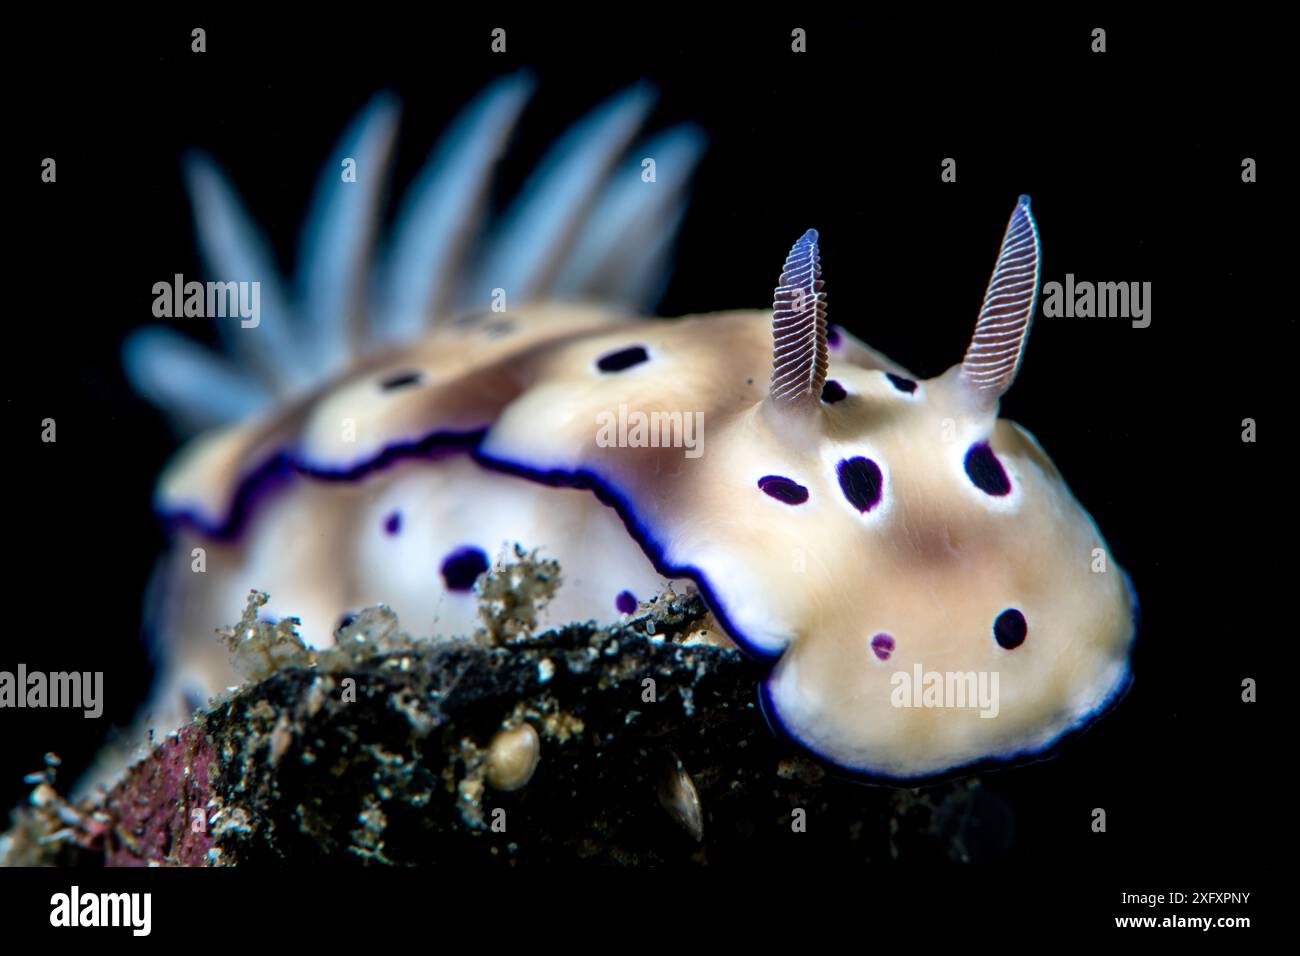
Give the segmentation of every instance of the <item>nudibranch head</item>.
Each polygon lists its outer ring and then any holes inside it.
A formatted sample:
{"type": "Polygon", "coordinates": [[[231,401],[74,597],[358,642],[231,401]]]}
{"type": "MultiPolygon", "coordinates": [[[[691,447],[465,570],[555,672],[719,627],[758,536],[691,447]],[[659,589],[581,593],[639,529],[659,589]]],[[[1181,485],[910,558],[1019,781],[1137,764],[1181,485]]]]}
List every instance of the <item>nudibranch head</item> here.
{"type": "MultiPolygon", "coordinates": [[[[787,586],[761,589],[787,598],[769,619],[791,623],[788,631],[757,640],[758,650],[782,655],[763,688],[768,713],[789,735],[846,768],[889,779],[920,779],[1038,754],[1104,710],[1127,687],[1135,608],[1127,577],[1113,562],[1095,525],[1031,435],[997,415],[998,399],[1016,376],[1031,320],[1038,281],[1038,235],[1027,197],[1021,197],[1011,218],[970,347],[962,364],[924,383],[873,369],[833,368],[843,399],[827,405],[824,394],[814,419],[784,420],[771,442],[784,445],[792,478],[809,488],[807,503],[781,518],[781,534],[765,529],[766,546],[748,560],[787,586]]],[[[823,316],[808,316],[806,338],[814,342],[823,316]]],[[[790,404],[774,390],[773,406],[790,404]]]]}
{"type": "Polygon", "coordinates": [[[998,416],[998,400],[1015,376],[1032,315],[1038,280],[1038,238],[1026,197],[1013,214],[966,360],[936,378],[920,380],[844,333],[831,354],[815,231],[797,241],[779,281],[772,318],[743,312],[625,329],[552,350],[533,384],[506,408],[479,448],[480,461],[552,482],[586,485],[618,509],[664,575],[694,578],[737,643],[774,665],[761,691],[768,715],[789,736],[839,767],[871,777],[910,782],[1043,753],[1111,705],[1127,685],[1136,605],[1125,574],[1111,559],[1101,534],[1032,435],[998,416]],[[701,413],[708,438],[705,452],[693,458],[674,448],[599,447],[589,424],[619,403],[646,411],[701,413]],[[636,346],[648,359],[624,370],[603,369],[597,359],[636,346]]]}

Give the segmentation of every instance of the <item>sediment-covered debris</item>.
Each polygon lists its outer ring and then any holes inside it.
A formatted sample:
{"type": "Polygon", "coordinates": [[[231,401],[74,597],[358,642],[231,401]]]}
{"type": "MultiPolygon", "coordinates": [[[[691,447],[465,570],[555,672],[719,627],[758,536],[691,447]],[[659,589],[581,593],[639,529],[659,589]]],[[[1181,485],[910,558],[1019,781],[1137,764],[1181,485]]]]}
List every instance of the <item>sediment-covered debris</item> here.
{"type": "Polygon", "coordinates": [[[437,644],[411,638],[387,607],[364,610],[339,631],[337,647],[315,652],[298,642],[290,622],[268,623],[257,618],[264,595],[252,594],[241,622],[223,634],[249,682],[212,705],[181,731],[162,740],[107,793],[75,805],[58,796],[51,767],[39,773],[30,805],[18,809],[0,850],[9,864],[104,864],[251,865],[315,861],[366,865],[595,863],[623,865],[734,863],[757,858],[868,861],[962,859],[995,851],[1003,838],[998,808],[971,779],[919,791],[869,787],[836,778],[773,736],[761,714],[754,686],[762,671],[727,644],[698,596],[665,593],[614,628],[579,623],[533,635],[525,602],[547,600],[559,569],[521,550],[514,567],[480,579],[486,626],[477,636],[437,644]]]}

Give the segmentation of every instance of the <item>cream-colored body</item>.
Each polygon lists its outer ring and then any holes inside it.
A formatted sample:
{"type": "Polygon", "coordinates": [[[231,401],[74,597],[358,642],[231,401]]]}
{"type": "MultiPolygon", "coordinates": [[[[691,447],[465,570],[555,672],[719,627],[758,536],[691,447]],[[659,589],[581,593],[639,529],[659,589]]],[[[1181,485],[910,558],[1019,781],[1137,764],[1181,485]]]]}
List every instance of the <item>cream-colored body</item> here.
{"type": "Polygon", "coordinates": [[[272,452],[288,452],[305,470],[258,498],[239,537],[223,544],[188,531],[176,550],[171,628],[198,650],[193,671],[223,680],[213,626],[235,616],[249,587],[270,590],[276,611],[300,615],[309,641],[326,645],[340,616],[367,604],[389,603],[411,631],[449,638],[475,627],[474,597],[442,588],[437,563],[456,545],[474,543],[495,555],[517,543],[558,559],[566,575],[549,620],[616,619],[615,596],[626,589],[644,600],[672,577],[694,579],[739,644],[778,660],[766,689],[776,717],[789,734],[838,765],[891,778],[926,776],[985,759],[1036,751],[1101,708],[1126,680],[1134,608],[1124,579],[1096,528],[1032,438],[972,397],[957,368],[904,393],[885,376],[905,371],[847,335],[830,354],[829,376],[848,392],[843,401],[784,409],[766,396],[771,352],[770,313],[738,312],[675,320],[636,321],[574,306],[550,306],[443,328],[416,345],[380,359],[270,422],[242,426],[184,456],[164,482],[162,508],[224,520],[240,487],[272,452]],[[600,417],[623,406],[640,412],[703,413],[703,454],[691,458],[682,447],[606,447],[598,441],[600,417]],[[896,707],[894,675],[920,665],[925,672],[998,673],[997,716],[969,707],[896,707]],[[443,432],[486,430],[477,460],[464,451],[402,457],[349,480],[314,478],[310,472],[357,472],[388,450],[443,432]],[[848,503],[836,479],[837,462],[860,454],[878,463],[884,476],[880,503],[864,515],[848,503]],[[974,486],[962,468],[964,451],[988,440],[1012,482],[1011,494],[993,499],[974,486]],[[1030,630],[1023,646],[1007,651],[992,638],[993,619],[1009,606],[1022,610],[1030,630]],[[762,494],[756,482],[775,473],[807,487],[808,501],[792,506],[762,494]],[[646,349],[648,360],[619,372],[600,371],[599,358],[634,345],[646,349]],[[592,489],[553,487],[514,473],[521,470],[590,485],[592,489]],[[888,662],[874,656],[869,641],[880,632],[897,640],[888,662]],[[192,547],[208,547],[207,573],[188,571],[192,547]],[[388,392],[382,383],[413,372],[421,382],[388,392]],[[402,532],[388,535],[383,519],[401,512],[402,532]]]}

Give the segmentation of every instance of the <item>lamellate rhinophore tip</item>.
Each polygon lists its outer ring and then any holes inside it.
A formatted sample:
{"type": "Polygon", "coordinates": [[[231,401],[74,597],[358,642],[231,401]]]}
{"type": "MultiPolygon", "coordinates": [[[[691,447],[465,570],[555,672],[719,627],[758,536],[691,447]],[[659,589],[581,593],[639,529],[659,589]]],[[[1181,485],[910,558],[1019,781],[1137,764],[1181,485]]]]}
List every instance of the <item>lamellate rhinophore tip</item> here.
{"type": "Polygon", "coordinates": [[[1014,381],[1021,362],[1036,302],[1041,258],[1037,226],[1030,209],[1030,197],[1022,194],[1009,220],[972,339],[962,363],[963,376],[984,405],[993,407],[1014,381]]]}
{"type": "Polygon", "coordinates": [[[817,402],[826,379],[828,364],[826,302],[822,287],[818,232],[809,228],[791,248],[774,294],[773,311],[773,356],[770,395],[775,403],[783,405],[804,405],[817,402]]]}

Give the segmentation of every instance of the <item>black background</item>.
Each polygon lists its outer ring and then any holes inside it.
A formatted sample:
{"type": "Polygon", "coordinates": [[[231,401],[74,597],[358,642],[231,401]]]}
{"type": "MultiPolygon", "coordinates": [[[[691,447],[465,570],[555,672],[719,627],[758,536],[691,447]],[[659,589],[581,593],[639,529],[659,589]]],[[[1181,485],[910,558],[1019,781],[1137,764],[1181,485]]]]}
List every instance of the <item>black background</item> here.
{"type": "Polygon", "coordinates": [[[584,16],[424,18],[413,8],[273,20],[266,14],[157,16],[103,27],[42,16],[8,38],[28,67],[10,86],[9,279],[5,374],[7,617],[0,668],[105,670],[108,712],[98,723],[54,711],[1,712],[0,805],[12,805],[46,749],[64,756],[68,783],[114,722],[126,723],[148,688],[149,660],[139,637],[144,583],[165,539],[150,513],[151,482],[175,445],[161,417],[127,390],[117,357],[124,332],[151,321],[152,284],[175,273],[201,276],[178,159],[186,148],[203,147],[226,169],[288,268],[316,174],[344,125],[377,89],[396,89],[405,104],[392,194],[399,195],[452,115],[494,77],[528,65],[540,81],[503,171],[501,199],[510,194],[553,137],[615,90],[647,77],[662,91],[652,129],[690,119],[710,135],[662,314],[764,306],[789,243],[811,225],[820,230],[832,319],[924,377],[960,361],[1015,196],[1030,193],[1042,236],[1044,280],[1151,281],[1153,324],[1037,317],[1021,374],[1002,410],[1037,435],[1134,579],[1144,613],[1134,689],[1118,710],[1056,760],[985,777],[1015,813],[1010,862],[1082,872],[1212,872],[1223,882],[1257,873],[1284,809],[1258,805],[1280,759],[1278,653],[1293,627],[1278,620],[1291,512],[1278,484],[1296,309],[1283,303],[1280,182],[1283,103],[1270,28],[1199,22],[1140,24],[1109,17],[826,21],[751,15],[736,23],[639,10],[627,21],[584,16]],[[489,53],[489,30],[508,28],[509,54],[489,53]],[[808,54],[789,53],[793,25],[808,28],[808,54]],[[1108,27],[1108,53],[1089,52],[1091,27],[1108,27]],[[1261,681],[1261,703],[1241,703],[1242,678],[1261,681]],[[42,157],[58,159],[57,185],[39,182],[42,157]],[[192,26],[208,29],[208,53],[190,53],[192,26]],[[1259,443],[1240,441],[1242,418],[1259,420],[1259,443]],[[1244,156],[1258,160],[1260,183],[1241,183],[1244,156]],[[957,158],[958,182],[940,183],[942,158],[957,158]],[[44,417],[58,420],[58,444],[39,441],[44,417]],[[1108,834],[1088,827],[1092,807],[1107,809],[1108,834]]]}

